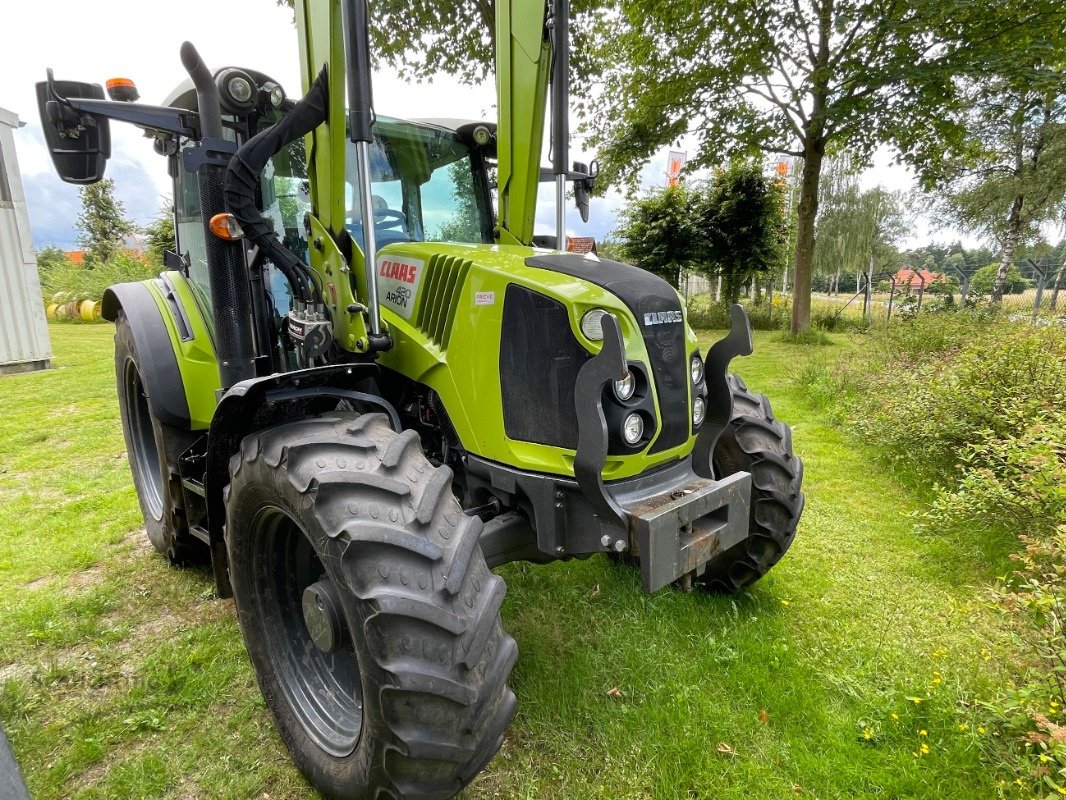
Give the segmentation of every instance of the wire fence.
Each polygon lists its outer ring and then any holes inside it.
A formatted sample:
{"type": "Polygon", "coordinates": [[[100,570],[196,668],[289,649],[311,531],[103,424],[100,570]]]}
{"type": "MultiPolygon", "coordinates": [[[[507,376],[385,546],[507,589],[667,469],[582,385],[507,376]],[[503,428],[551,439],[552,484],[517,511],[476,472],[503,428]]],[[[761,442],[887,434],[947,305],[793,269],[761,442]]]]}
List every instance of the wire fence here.
{"type": "MultiPolygon", "coordinates": [[[[925,312],[992,304],[992,282],[987,272],[957,270],[957,275],[905,268],[897,271],[876,271],[840,276],[815,276],[812,297],[812,315],[826,322],[823,326],[832,329],[837,322],[887,322],[925,312]]],[[[1066,324],[1066,264],[1044,264],[1026,260],[1013,265],[1003,286],[1001,308],[1018,320],[1028,318],[1036,324],[1066,324]]],[[[776,312],[791,306],[792,287],[779,276],[772,282],[752,283],[745,287],[741,297],[749,304],[765,305],[769,322],[779,316],[776,312]]],[[[721,282],[698,272],[684,275],[680,288],[687,302],[717,302],[721,294],[721,282]]]]}

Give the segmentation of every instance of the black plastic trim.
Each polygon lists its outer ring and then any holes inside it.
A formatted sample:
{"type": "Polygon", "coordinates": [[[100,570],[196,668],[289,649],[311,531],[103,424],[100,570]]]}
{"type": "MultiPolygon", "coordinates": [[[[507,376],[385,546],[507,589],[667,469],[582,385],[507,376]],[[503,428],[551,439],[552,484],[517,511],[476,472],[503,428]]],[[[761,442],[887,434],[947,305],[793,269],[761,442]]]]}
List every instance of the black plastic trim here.
{"type": "Polygon", "coordinates": [[[376,379],[381,370],[373,363],[348,363],[305,369],[242,381],[230,388],[222,398],[212,418],[208,439],[204,479],[214,574],[220,596],[230,596],[223,532],[225,517],[223,491],[229,480],[228,459],[237,451],[243,438],[254,431],[333,410],[342,399],[386,413],[394,428],[399,428],[399,417],[394,407],[376,393],[376,379]]]}
{"type": "Polygon", "coordinates": [[[120,308],[124,312],[134,338],[140,363],[141,375],[152,416],[167,425],[186,430],[191,428],[190,413],[183,382],[171,339],[156,302],[147,286],[141,283],[124,283],[108,287],[102,301],[102,316],[112,322],[116,319],[120,308]]]}
{"type": "Polygon", "coordinates": [[[659,404],[658,435],[648,453],[658,453],[684,444],[689,437],[691,416],[689,394],[690,379],[681,303],[675,289],[663,279],[637,267],[608,259],[592,259],[573,253],[555,253],[525,259],[525,265],[576,277],[606,289],[620,299],[631,311],[646,346],[655,380],[659,404]]]}

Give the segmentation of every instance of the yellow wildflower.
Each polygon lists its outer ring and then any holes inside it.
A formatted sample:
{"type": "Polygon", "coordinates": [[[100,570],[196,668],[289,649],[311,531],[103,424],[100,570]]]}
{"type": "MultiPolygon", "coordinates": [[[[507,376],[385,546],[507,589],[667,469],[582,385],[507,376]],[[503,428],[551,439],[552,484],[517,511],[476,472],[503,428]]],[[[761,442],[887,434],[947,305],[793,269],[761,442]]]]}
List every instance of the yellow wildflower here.
{"type": "Polygon", "coordinates": [[[921,737],[925,737],[928,735],[927,730],[923,729],[922,729],[918,731],[919,736],[921,737]]]}
{"type": "Polygon", "coordinates": [[[923,742],[920,746],[920,752],[923,754],[927,754],[931,751],[930,750],[929,746],[925,743],[923,742]]]}
{"type": "Polygon", "coordinates": [[[873,739],[873,732],[869,728],[865,728],[863,732],[863,739],[867,741],[873,739]]]}
{"type": "Polygon", "coordinates": [[[893,711],[890,715],[892,720],[897,721],[898,721],[899,717],[897,716],[899,715],[894,712],[893,711]]]}
{"type": "Polygon", "coordinates": [[[982,726],[978,726],[977,731],[980,734],[984,734],[986,729],[982,726]]]}

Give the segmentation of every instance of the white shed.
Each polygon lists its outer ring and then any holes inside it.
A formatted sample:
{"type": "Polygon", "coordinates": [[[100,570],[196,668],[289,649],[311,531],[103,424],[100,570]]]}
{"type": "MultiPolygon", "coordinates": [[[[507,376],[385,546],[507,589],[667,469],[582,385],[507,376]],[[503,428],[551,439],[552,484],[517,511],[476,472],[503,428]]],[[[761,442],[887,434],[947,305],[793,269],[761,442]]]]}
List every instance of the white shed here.
{"type": "Polygon", "coordinates": [[[15,113],[0,108],[0,374],[48,368],[52,356],[24,193],[17,161],[13,132],[22,125],[15,113]]]}

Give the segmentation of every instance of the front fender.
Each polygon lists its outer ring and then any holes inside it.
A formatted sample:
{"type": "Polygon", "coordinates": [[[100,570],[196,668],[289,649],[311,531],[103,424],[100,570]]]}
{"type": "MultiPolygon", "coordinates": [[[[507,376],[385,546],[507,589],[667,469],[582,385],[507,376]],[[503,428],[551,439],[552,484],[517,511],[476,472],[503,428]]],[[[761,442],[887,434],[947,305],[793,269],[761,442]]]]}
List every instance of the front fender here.
{"type": "Polygon", "coordinates": [[[157,278],[137,283],[124,283],[109,287],[103,297],[102,316],[113,322],[122,310],[131,327],[142,363],[143,378],[153,416],[166,424],[185,430],[207,430],[213,415],[220,385],[217,362],[209,323],[202,311],[190,282],[179,272],[164,272],[157,278]]]}
{"type": "Polygon", "coordinates": [[[189,429],[191,424],[190,412],[174,344],[160,309],[147,282],[119,284],[109,287],[104,294],[102,304],[102,317],[114,323],[121,311],[130,327],[136,347],[141,377],[152,415],[162,423],[181,429],[189,429]]]}

